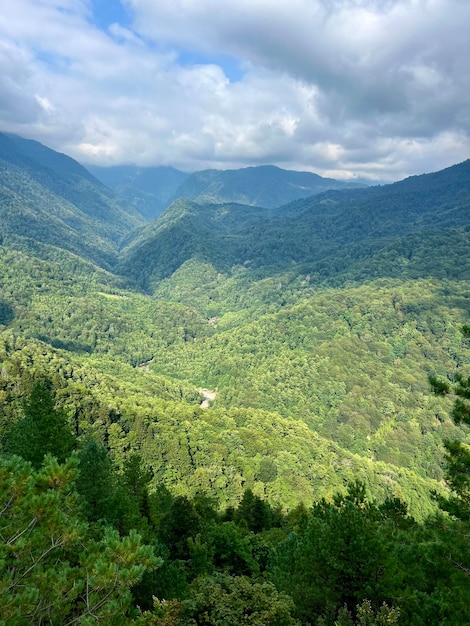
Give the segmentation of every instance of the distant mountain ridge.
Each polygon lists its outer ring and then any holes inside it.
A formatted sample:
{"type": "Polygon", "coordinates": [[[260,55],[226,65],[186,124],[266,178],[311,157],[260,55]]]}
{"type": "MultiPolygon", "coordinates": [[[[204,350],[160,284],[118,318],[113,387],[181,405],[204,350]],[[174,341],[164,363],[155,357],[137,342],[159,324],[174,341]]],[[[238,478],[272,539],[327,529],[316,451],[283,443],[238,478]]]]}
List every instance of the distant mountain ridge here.
{"type": "Polygon", "coordinates": [[[119,197],[131,203],[149,220],[156,217],[173,202],[181,198],[200,203],[234,203],[267,208],[273,208],[332,189],[348,189],[365,187],[361,184],[341,181],[323,177],[310,172],[287,170],[271,165],[265,165],[229,170],[209,169],[188,174],[170,167],[155,167],[139,168],[131,166],[99,167],[91,166],[90,171],[100,180],[116,192],[119,197]]]}
{"type": "MultiPolygon", "coordinates": [[[[419,264],[418,276],[424,275],[425,252],[428,248],[437,268],[443,261],[432,253],[437,250],[461,253],[469,236],[470,218],[470,160],[435,173],[411,177],[396,183],[379,187],[332,189],[278,206],[280,199],[289,191],[309,193],[333,182],[311,173],[285,171],[270,165],[229,171],[208,170],[186,177],[177,192],[197,196],[197,201],[179,199],[154,222],[144,227],[144,218],[130,205],[119,201],[114,193],[74,160],[33,141],[2,133],[0,137],[0,236],[8,242],[15,240],[20,247],[28,240],[51,245],[73,252],[108,269],[119,267],[122,274],[135,280],[146,289],[153,289],[157,282],[170,276],[188,261],[195,258],[211,264],[218,270],[226,272],[235,267],[248,267],[266,274],[287,270],[294,264],[309,274],[328,279],[357,272],[372,276],[396,274],[406,260],[407,271],[419,264]],[[203,202],[198,194],[202,189],[225,197],[241,195],[251,202],[265,203],[263,207],[226,201],[222,203],[203,202]]],[[[171,168],[158,168],[164,181],[172,177],[174,187],[184,175],[171,168]]],[[[140,184],[151,190],[155,173],[147,171],[140,174],[140,184]]],[[[466,275],[468,260],[464,254],[461,263],[452,269],[453,275],[466,275]]]]}
{"type": "MultiPolygon", "coordinates": [[[[378,254],[381,258],[387,276],[384,249],[396,251],[412,246],[408,261],[413,257],[412,249],[420,249],[422,254],[431,241],[436,250],[444,238],[448,245],[451,228],[459,243],[456,250],[463,245],[461,238],[468,239],[470,223],[470,160],[441,172],[414,177],[383,187],[339,191],[333,190],[273,209],[262,209],[233,204],[199,204],[186,200],[178,200],[155,222],[134,233],[127,241],[123,253],[122,270],[138,279],[146,288],[171,274],[193,257],[212,264],[218,271],[227,271],[234,266],[248,264],[250,268],[272,268],[267,273],[290,267],[292,263],[307,267],[308,271],[329,277],[368,262],[371,273],[375,271],[371,260],[378,254]]],[[[458,270],[464,273],[468,271],[465,256],[458,270]]]]}
{"type": "Polygon", "coordinates": [[[273,208],[284,205],[295,200],[308,197],[332,189],[345,189],[362,187],[362,185],[325,178],[310,172],[295,171],[287,170],[271,165],[264,165],[233,170],[207,170],[196,172],[187,178],[176,192],[174,199],[183,198],[198,202],[219,204],[224,203],[235,203],[268,208],[273,208]]]}

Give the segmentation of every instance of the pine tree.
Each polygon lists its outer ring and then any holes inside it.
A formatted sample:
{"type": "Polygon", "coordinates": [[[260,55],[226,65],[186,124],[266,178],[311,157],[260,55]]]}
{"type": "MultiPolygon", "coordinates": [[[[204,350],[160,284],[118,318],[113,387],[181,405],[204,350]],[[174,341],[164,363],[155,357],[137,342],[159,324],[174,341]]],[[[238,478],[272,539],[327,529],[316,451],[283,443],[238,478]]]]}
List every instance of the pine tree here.
{"type": "Polygon", "coordinates": [[[145,572],[154,569],[161,563],[149,546],[143,545],[138,534],[134,532],[122,538],[110,527],[102,528],[90,526],[80,513],[79,498],[74,487],[78,459],[73,455],[62,466],[49,454],[38,471],[33,471],[31,464],[15,456],[0,461],[0,623],[15,626],[30,624],[50,624],[66,626],[99,622],[112,625],[129,624],[129,611],[132,601],[130,588],[139,582],[145,572]]]}
{"type": "Polygon", "coordinates": [[[62,463],[71,453],[75,445],[75,440],[66,416],[65,412],[55,406],[55,401],[50,382],[46,379],[39,379],[34,385],[30,394],[23,403],[23,417],[9,428],[4,438],[4,449],[7,453],[15,454],[32,463],[33,467],[39,468],[46,454],[50,454],[62,463]]]}

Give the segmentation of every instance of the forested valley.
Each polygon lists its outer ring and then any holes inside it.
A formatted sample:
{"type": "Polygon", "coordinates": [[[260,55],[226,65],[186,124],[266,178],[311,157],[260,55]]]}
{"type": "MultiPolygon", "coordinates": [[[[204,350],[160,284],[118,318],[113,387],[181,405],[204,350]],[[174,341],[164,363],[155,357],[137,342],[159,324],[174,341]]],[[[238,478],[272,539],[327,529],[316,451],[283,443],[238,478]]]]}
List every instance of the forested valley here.
{"type": "Polygon", "coordinates": [[[470,622],[470,160],[439,172],[378,187],[343,186],[327,179],[309,178],[313,196],[291,196],[296,177],[274,168],[185,177],[173,171],[159,172],[162,195],[149,186],[116,194],[72,159],[26,139],[0,133],[0,624],[7,626],[121,624],[161,626],[227,625],[394,626],[462,625],[470,622]],[[159,216],[164,197],[170,204],[159,216]]]}

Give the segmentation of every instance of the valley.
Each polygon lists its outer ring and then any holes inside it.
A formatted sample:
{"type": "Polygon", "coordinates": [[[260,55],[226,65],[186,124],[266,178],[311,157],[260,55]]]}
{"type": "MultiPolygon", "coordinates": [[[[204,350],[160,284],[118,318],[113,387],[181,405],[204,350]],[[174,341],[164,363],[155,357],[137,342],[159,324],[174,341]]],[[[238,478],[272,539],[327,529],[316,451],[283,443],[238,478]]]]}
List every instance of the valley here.
{"type": "MultiPolygon", "coordinates": [[[[379,507],[402,502],[417,538],[427,520],[439,518],[440,500],[451,498],[456,486],[448,476],[446,441],[468,442],[468,425],[451,417],[456,394],[434,394],[428,378],[436,376],[452,385],[470,376],[470,350],[465,329],[470,313],[470,160],[439,172],[368,189],[268,167],[184,176],[176,171],[161,172],[161,192],[150,186],[151,174],[126,172],[118,196],[78,163],[35,142],[0,133],[0,429],[3,453],[22,450],[16,424],[24,427],[25,407],[44,380],[81,462],[92,446],[109,474],[125,482],[136,458],[134,494],[146,492],[133,519],[116,505],[89,513],[89,524],[105,519],[124,536],[135,526],[147,540],[157,528],[161,563],[170,584],[142,592],[141,604],[150,610],[151,595],[182,600],[186,592],[177,589],[178,567],[189,585],[205,567],[217,569],[217,546],[243,540],[253,558],[219,571],[255,577],[267,568],[280,593],[290,593],[300,607],[279,624],[308,623],[308,610],[276,568],[290,532],[297,533],[298,549],[308,551],[304,506],[320,536],[334,509],[341,516],[353,501],[371,516],[364,524],[392,540],[408,523],[379,507]],[[202,539],[215,518],[233,526],[248,497],[271,518],[263,527],[246,520],[230,540],[212,527],[210,554],[202,539]],[[199,506],[198,530],[179,542],[165,525],[171,506],[199,506]],[[293,176],[302,180],[309,196],[291,196],[293,176]],[[145,193],[145,210],[129,197],[145,193]],[[362,501],[353,489],[363,485],[362,501]],[[181,185],[187,196],[176,197],[181,185]]],[[[397,595],[407,625],[435,624],[422,616],[412,621],[417,602],[394,591],[374,591],[377,605],[397,595]]],[[[317,600],[331,625],[342,605],[337,598],[326,608],[317,600]]],[[[460,594],[468,587],[464,574],[455,574],[460,594]]],[[[454,625],[465,615],[464,603],[456,608],[454,625]]],[[[441,563],[444,590],[452,577],[441,563]]],[[[367,599],[362,586],[356,603],[367,599]]]]}

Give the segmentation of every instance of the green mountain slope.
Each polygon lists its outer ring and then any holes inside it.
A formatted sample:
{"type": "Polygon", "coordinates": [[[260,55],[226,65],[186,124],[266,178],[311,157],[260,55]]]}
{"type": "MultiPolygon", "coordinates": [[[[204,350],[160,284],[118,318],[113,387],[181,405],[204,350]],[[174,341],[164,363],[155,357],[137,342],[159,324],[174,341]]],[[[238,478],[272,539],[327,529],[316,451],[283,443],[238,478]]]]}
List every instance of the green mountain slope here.
{"type": "MultiPolygon", "coordinates": [[[[319,493],[327,495],[356,474],[366,478],[378,495],[388,492],[412,502],[414,489],[420,492],[442,478],[443,440],[460,435],[448,416],[448,401],[431,396],[426,375],[468,368],[459,329],[469,314],[468,282],[408,282],[398,281],[342,290],[325,290],[270,314],[255,315],[252,322],[230,312],[212,321],[190,306],[157,300],[128,290],[120,280],[86,263],[77,264],[72,256],[46,262],[4,247],[0,249],[0,269],[6,346],[3,358],[6,388],[26,388],[36,369],[54,379],[70,402],[69,415],[81,414],[84,432],[93,426],[106,438],[120,434],[115,444],[121,451],[140,450],[160,479],[179,493],[211,492],[211,485],[224,503],[235,503],[247,485],[289,507],[302,498],[309,502],[319,493]],[[202,398],[197,388],[216,389],[216,403],[205,412],[198,408],[202,398]],[[257,477],[267,458],[274,459],[274,481],[257,477]],[[173,406],[162,406],[161,401],[172,400],[173,406]]],[[[432,505],[426,497],[419,507],[416,499],[414,512],[420,515],[432,505]]]]}
{"type": "Polygon", "coordinates": [[[286,508],[332,494],[354,477],[366,480],[373,496],[401,496],[419,517],[433,510],[430,489],[443,489],[443,440],[463,436],[448,416],[451,400],[431,395],[427,375],[469,371],[468,351],[459,329],[469,318],[469,162],[436,174],[414,178],[381,188],[334,191],[272,209],[235,204],[199,204],[184,199],[175,203],[153,223],[132,230],[138,220],[118,207],[110,193],[68,159],[37,145],[2,137],[2,244],[0,248],[0,431],[21,416],[21,404],[38,376],[48,376],[80,442],[92,433],[108,448],[119,471],[135,451],[154,474],[153,487],[163,483],[177,495],[216,494],[221,506],[238,503],[246,487],[286,508]],[[217,394],[209,409],[200,408],[204,388],[217,394]],[[109,272],[118,257],[120,275],[109,272]],[[117,244],[125,233],[121,254],[117,244]]]}
{"type": "Polygon", "coordinates": [[[403,272],[411,276],[433,276],[468,277],[468,255],[460,255],[469,240],[470,212],[470,160],[437,174],[424,175],[383,187],[352,191],[333,191],[269,211],[234,204],[202,205],[182,200],[175,203],[160,218],[127,241],[123,251],[122,271],[136,279],[145,289],[153,289],[161,279],[167,278],[193,257],[210,264],[219,272],[231,272],[235,266],[257,270],[263,276],[286,271],[294,265],[298,266],[297,275],[310,281],[327,280],[336,282],[381,276],[399,276],[403,272]],[[461,258],[446,259],[440,250],[461,258]]]}
{"type": "Polygon", "coordinates": [[[160,219],[144,228],[124,249],[123,269],[159,298],[190,306],[206,319],[213,332],[205,337],[189,336],[184,343],[172,345],[150,366],[159,373],[218,390],[217,404],[274,411],[307,424],[315,431],[368,459],[407,467],[424,476],[442,477],[442,440],[455,436],[455,427],[429,394],[427,376],[434,371],[447,372],[466,364],[459,328],[469,316],[470,244],[470,161],[444,171],[380,188],[330,192],[272,210],[263,210],[240,205],[201,205],[185,201],[176,202],[160,219]]]}
{"type": "Polygon", "coordinates": [[[365,457],[411,468],[423,475],[441,477],[441,440],[455,436],[454,427],[434,397],[429,394],[427,376],[434,371],[444,374],[456,367],[466,367],[465,350],[459,330],[470,314],[469,281],[410,281],[386,280],[359,287],[320,290],[297,305],[287,305],[273,313],[257,316],[252,322],[230,312],[213,320],[214,334],[170,346],[164,353],[156,356],[152,368],[165,375],[185,379],[197,385],[218,390],[217,403],[224,406],[253,407],[277,412],[286,417],[300,420],[322,435],[365,457]]]}
{"type": "Polygon", "coordinates": [[[201,205],[185,200],[178,200],[165,213],[150,224],[131,234],[123,243],[120,269],[122,273],[135,279],[144,288],[150,289],[152,284],[171,275],[184,263],[194,257],[208,261],[221,270],[229,270],[231,266],[242,263],[249,251],[250,239],[247,230],[251,228],[262,228],[267,219],[266,210],[242,205],[201,205]]]}
{"type": "Polygon", "coordinates": [[[5,241],[15,241],[18,246],[28,245],[25,239],[47,243],[63,248],[108,267],[115,263],[118,241],[141,222],[142,218],[131,208],[130,212],[119,204],[111,191],[98,182],[92,175],[75,161],[38,143],[12,135],[0,134],[0,195],[1,235],[5,241]]]}
{"type": "Polygon", "coordinates": [[[194,173],[183,182],[174,195],[174,200],[182,198],[203,203],[235,203],[268,208],[274,208],[288,203],[299,198],[303,198],[332,189],[343,189],[360,187],[360,185],[322,177],[313,173],[286,170],[270,165],[230,170],[206,170],[194,173]]]}
{"type": "Polygon", "coordinates": [[[7,623],[159,623],[348,624],[459,625],[469,622],[468,389],[470,382],[469,161],[442,172],[375,189],[334,190],[272,209],[229,203],[208,205],[180,199],[150,225],[122,209],[112,194],[72,160],[29,141],[0,135],[0,544],[0,604],[7,623]],[[450,393],[435,396],[430,387],[430,374],[450,393]],[[460,400],[458,425],[451,417],[455,398],[460,400]]]}
{"type": "Polygon", "coordinates": [[[114,191],[119,198],[132,205],[144,216],[150,220],[156,217],[171,204],[177,190],[189,175],[172,167],[148,167],[138,168],[134,166],[114,166],[108,167],[88,166],[89,171],[108,187],[114,191]]]}
{"type": "Polygon", "coordinates": [[[417,516],[432,509],[426,490],[442,478],[443,440],[460,434],[447,415],[447,400],[432,397],[426,380],[429,372],[446,372],[465,365],[465,352],[458,329],[468,316],[468,284],[448,283],[446,296],[439,283],[385,283],[347,290],[326,290],[275,313],[262,315],[251,321],[229,312],[212,323],[192,307],[156,299],[127,290],[121,280],[64,252],[57,259],[41,260],[3,246],[0,250],[4,350],[2,358],[4,399],[10,416],[15,405],[8,397],[25,393],[31,380],[39,373],[52,377],[62,394],[69,416],[79,416],[83,435],[91,428],[115,446],[117,459],[139,449],[160,480],[177,493],[216,493],[224,504],[237,502],[246,486],[286,506],[332,493],[353,476],[364,477],[376,495],[395,494],[412,503],[417,516]],[[202,397],[197,388],[217,389],[216,403],[206,411],[199,408],[202,397]]]}

